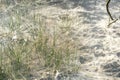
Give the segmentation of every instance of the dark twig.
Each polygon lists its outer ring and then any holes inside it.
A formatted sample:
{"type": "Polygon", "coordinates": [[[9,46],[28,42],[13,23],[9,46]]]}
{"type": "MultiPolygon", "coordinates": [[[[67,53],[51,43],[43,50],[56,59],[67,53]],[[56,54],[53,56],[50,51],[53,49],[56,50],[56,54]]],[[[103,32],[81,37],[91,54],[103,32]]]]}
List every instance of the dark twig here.
{"type": "Polygon", "coordinates": [[[111,0],[107,0],[106,9],[109,16],[112,21],[113,22],[111,22],[107,25],[109,26],[116,22],[118,19],[116,19],[114,20],[109,10],[109,4],[111,0]]]}
{"type": "Polygon", "coordinates": [[[108,15],[109,15],[111,20],[114,20],[109,10],[109,4],[111,0],[107,0],[106,8],[108,15]]]}

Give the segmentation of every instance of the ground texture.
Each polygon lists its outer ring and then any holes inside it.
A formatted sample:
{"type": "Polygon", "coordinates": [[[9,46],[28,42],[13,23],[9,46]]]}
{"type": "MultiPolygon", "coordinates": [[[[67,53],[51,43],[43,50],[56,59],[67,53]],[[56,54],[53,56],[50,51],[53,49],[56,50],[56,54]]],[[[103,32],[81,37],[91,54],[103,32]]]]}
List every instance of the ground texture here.
{"type": "MultiPolygon", "coordinates": [[[[60,72],[57,76],[57,80],[119,80],[120,78],[120,23],[119,19],[118,20],[117,22],[109,26],[108,25],[110,21],[106,11],[106,7],[105,6],[106,2],[102,0],[38,0],[34,1],[34,0],[30,3],[26,5],[21,5],[24,3],[19,3],[19,0],[15,0],[17,1],[15,3],[14,0],[8,0],[8,4],[3,1],[4,5],[0,3],[0,35],[5,35],[9,32],[9,38],[13,36],[16,32],[15,32],[17,28],[12,30],[15,33],[11,33],[11,32],[8,27],[9,21],[10,23],[11,17],[9,16],[15,17],[17,16],[12,14],[17,13],[17,15],[21,15],[23,20],[21,28],[18,30],[24,31],[20,33],[25,34],[25,36],[21,36],[21,38],[25,38],[31,36],[27,31],[34,28],[30,27],[27,30],[26,27],[27,26],[33,25],[31,18],[31,14],[32,16],[33,14],[42,16],[42,19],[45,19],[47,27],[46,28],[47,30],[50,35],[53,31],[53,26],[60,23],[63,18],[63,20],[69,17],[71,20],[71,25],[70,32],[65,32],[66,36],[69,36],[70,40],[75,42],[75,45],[77,49],[77,51],[75,55],[70,55],[75,59],[71,60],[71,64],[73,64],[77,66],[79,66],[78,72],[76,73],[72,73],[61,71],[60,72]]],[[[114,19],[117,19],[120,15],[120,0],[113,0],[110,5],[110,9],[114,19]]],[[[47,79],[40,79],[41,77],[39,75],[40,70],[33,75],[31,79],[34,80],[51,80],[50,76],[49,75],[47,79]]],[[[8,39],[7,39],[2,36],[0,40],[2,44],[3,43],[6,43],[8,39]]],[[[14,18],[13,21],[14,23],[14,18]]]]}

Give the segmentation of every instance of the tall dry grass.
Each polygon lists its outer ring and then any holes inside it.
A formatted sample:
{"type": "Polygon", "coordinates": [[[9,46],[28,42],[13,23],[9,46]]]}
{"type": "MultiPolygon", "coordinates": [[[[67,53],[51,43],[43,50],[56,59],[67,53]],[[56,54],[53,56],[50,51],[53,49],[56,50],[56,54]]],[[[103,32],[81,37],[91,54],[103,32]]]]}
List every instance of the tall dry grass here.
{"type": "Polygon", "coordinates": [[[46,26],[46,19],[42,19],[42,16],[40,15],[34,15],[29,18],[32,20],[29,20],[23,17],[16,12],[13,16],[12,14],[10,17],[11,21],[7,24],[10,26],[6,27],[10,30],[6,33],[2,33],[0,39],[1,37],[0,54],[0,80],[9,80],[7,79],[17,80],[19,79],[26,80],[29,78],[32,73],[33,70],[39,70],[43,69],[50,70],[59,70],[63,68],[67,68],[65,67],[70,64],[70,55],[76,52],[75,51],[74,43],[70,40],[68,35],[66,34],[70,32],[71,28],[72,18],[70,18],[68,14],[66,16],[66,14],[61,18],[61,22],[58,23],[53,26],[49,27],[48,25],[50,25],[53,23],[48,23],[46,26]],[[52,28],[52,32],[51,30],[52,28]]]}

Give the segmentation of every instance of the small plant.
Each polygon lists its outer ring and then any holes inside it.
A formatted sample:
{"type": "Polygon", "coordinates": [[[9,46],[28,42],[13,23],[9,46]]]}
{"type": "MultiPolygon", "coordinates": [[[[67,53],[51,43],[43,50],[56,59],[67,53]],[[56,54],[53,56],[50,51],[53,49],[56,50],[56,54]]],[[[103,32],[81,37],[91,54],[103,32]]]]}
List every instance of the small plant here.
{"type": "MultiPolygon", "coordinates": [[[[56,27],[57,27],[59,26],[54,27],[53,35],[51,35],[47,34],[47,30],[46,32],[45,27],[43,23],[40,27],[39,32],[38,30],[38,35],[35,43],[36,51],[40,57],[41,61],[42,60],[41,62],[44,62],[44,66],[46,67],[50,67],[48,68],[54,67],[55,69],[59,69],[65,65],[67,61],[67,64],[69,64],[69,58],[72,53],[75,53],[71,51],[73,51],[73,47],[71,46],[73,46],[70,41],[69,39],[64,38],[63,40],[61,39],[64,35],[65,38],[65,35],[63,34],[61,35],[59,32],[59,35],[56,29],[56,27]]],[[[67,19],[63,20],[67,23],[63,23],[64,24],[60,26],[64,26],[63,25],[65,26],[63,28],[70,28],[70,26],[69,22],[66,22],[69,20],[67,19]]],[[[68,31],[67,29],[65,30],[68,31]]],[[[42,23],[41,21],[40,23],[42,23]]],[[[61,32],[63,33],[62,31],[61,32]]]]}
{"type": "MultiPolygon", "coordinates": [[[[46,19],[43,19],[41,15],[37,14],[38,15],[34,14],[33,16],[27,16],[29,15],[23,16],[24,15],[19,15],[19,11],[14,11],[16,12],[11,12],[14,14],[9,16],[11,21],[6,25],[8,25],[9,33],[5,36],[4,37],[6,40],[6,42],[1,44],[0,51],[0,80],[6,80],[3,78],[6,78],[14,80],[20,79],[25,80],[29,80],[28,76],[31,75],[32,71],[36,71],[36,72],[44,68],[44,69],[49,70],[53,69],[54,70],[60,70],[60,69],[65,67],[70,64],[70,55],[74,53],[74,47],[73,43],[68,37],[67,33],[71,30],[72,18],[70,18],[68,14],[61,17],[60,18],[60,23],[56,24],[49,23],[49,24],[46,23],[46,19]],[[48,26],[52,24],[54,26],[48,26]],[[24,36],[27,34],[27,35],[25,38],[24,36]],[[51,29],[52,27],[52,31],[50,31],[51,29]],[[14,33],[15,31],[15,35],[14,33]]],[[[26,0],[21,0],[23,1],[23,3],[28,1],[26,0]]]]}

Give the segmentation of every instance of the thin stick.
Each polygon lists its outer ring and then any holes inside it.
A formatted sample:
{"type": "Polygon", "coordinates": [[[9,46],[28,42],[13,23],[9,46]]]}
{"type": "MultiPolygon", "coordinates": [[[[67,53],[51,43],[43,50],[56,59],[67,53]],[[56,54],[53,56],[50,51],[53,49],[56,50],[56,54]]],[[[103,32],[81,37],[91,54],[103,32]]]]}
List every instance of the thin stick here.
{"type": "Polygon", "coordinates": [[[108,15],[109,15],[111,20],[114,20],[109,10],[109,4],[111,0],[107,0],[106,8],[108,15]]]}

